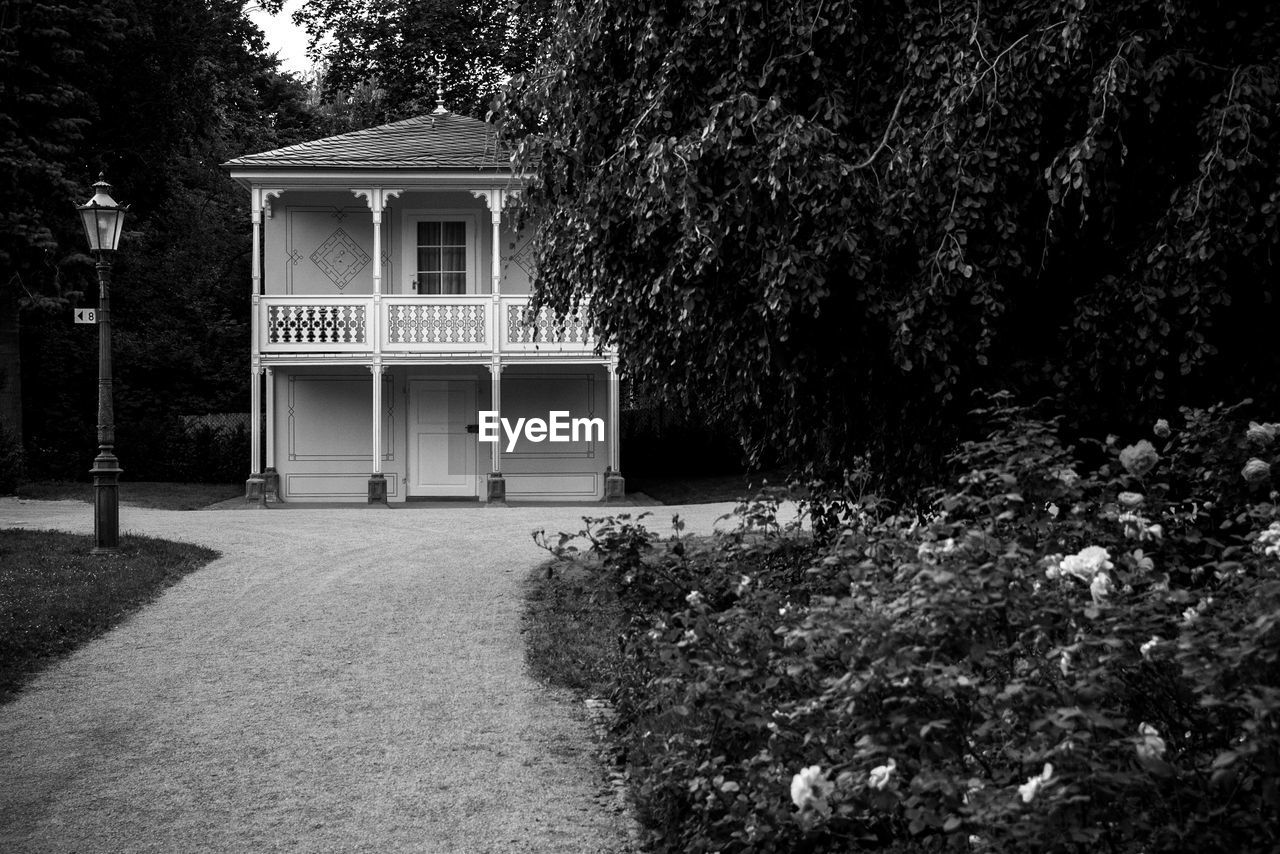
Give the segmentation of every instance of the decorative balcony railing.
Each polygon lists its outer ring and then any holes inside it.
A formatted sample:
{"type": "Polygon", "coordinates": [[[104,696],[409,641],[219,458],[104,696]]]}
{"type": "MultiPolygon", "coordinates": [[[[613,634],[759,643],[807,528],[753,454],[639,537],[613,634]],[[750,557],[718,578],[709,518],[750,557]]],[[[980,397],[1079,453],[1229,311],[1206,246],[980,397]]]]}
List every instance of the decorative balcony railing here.
{"type": "Polygon", "coordinates": [[[263,302],[262,330],[266,342],[281,350],[316,349],[341,352],[362,351],[370,347],[367,325],[368,308],[364,300],[338,299],[314,299],[305,301],[263,302]]]}
{"type": "Polygon", "coordinates": [[[465,295],[461,296],[387,296],[373,297],[263,296],[259,298],[259,352],[270,354],[375,353],[375,349],[388,354],[590,354],[596,347],[589,328],[581,318],[571,317],[559,322],[547,308],[531,314],[526,296],[465,295]]]}

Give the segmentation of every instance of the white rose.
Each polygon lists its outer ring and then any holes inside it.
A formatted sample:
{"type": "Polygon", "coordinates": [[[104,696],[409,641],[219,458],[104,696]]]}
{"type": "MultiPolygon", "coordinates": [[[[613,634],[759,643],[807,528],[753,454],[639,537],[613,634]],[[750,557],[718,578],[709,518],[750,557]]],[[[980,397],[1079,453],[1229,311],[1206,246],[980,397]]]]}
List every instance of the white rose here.
{"type": "Polygon", "coordinates": [[[1096,604],[1101,604],[1114,589],[1114,584],[1109,576],[1104,572],[1099,572],[1094,578],[1090,585],[1090,592],[1093,599],[1096,604]]]}
{"type": "Polygon", "coordinates": [[[896,760],[890,759],[887,764],[873,768],[868,777],[868,786],[875,789],[880,790],[884,789],[893,773],[896,768],[896,760]]]}
{"type": "Polygon", "coordinates": [[[1030,803],[1036,796],[1042,787],[1049,782],[1052,776],[1053,768],[1050,763],[1045,763],[1043,770],[1040,774],[1029,778],[1026,783],[1018,787],[1018,790],[1024,803],[1030,803]]]}
{"type": "Polygon", "coordinates": [[[823,772],[820,766],[814,765],[805,768],[793,776],[790,789],[791,799],[796,806],[802,810],[811,807],[823,812],[827,809],[826,798],[830,793],[832,788],[831,782],[823,772]]]}
{"type": "Polygon", "coordinates": [[[1146,759],[1161,759],[1166,751],[1166,745],[1156,729],[1147,723],[1142,723],[1139,727],[1139,733],[1140,739],[1135,747],[1138,757],[1146,759]]]}

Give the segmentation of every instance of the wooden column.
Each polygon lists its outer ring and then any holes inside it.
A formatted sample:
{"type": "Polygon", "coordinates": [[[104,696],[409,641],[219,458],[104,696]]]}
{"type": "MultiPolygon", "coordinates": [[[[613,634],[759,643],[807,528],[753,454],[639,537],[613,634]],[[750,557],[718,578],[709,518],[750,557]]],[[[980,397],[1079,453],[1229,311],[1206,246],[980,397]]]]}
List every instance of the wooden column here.
{"type": "Polygon", "coordinates": [[[265,371],[266,382],[265,387],[265,432],[266,436],[265,449],[265,465],[268,470],[275,470],[275,384],[274,369],[266,366],[265,371]]]}
{"type": "Polygon", "coordinates": [[[376,186],[367,188],[354,188],[350,191],[359,198],[364,199],[371,212],[373,232],[373,263],[371,293],[377,295],[382,293],[383,249],[383,213],[390,201],[403,193],[404,189],[376,186]]]}
{"type": "MultiPolygon", "coordinates": [[[[502,434],[499,430],[498,440],[491,444],[491,470],[486,479],[486,501],[490,504],[501,505],[506,503],[506,491],[505,478],[501,472],[502,434]]],[[[499,356],[494,354],[489,365],[491,376],[491,395],[490,408],[500,418],[501,416],[501,377],[503,365],[499,356]]]]}
{"type": "Polygon", "coordinates": [[[372,410],[371,414],[372,432],[372,471],[368,486],[368,503],[387,503],[387,484],[382,469],[382,432],[383,390],[382,375],[384,368],[379,358],[369,367],[372,377],[372,410]]]}
{"type": "Polygon", "coordinates": [[[261,500],[263,496],[262,488],[263,484],[261,458],[262,427],[261,420],[261,367],[259,359],[255,354],[252,360],[250,383],[250,423],[249,427],[251,474],[246,483],[246,500],[261,500]]]}
{"type": "Polygon", "coordinates": [[[262,289],[263,194],[261,188],[255,185],[251,190],[251,241],[252,245],[251,278],[251,355],[250,410],[250,473],[246,483],[245,499],[252,500],[260,499],[262,495],[262,482],[259,453],[260,443],[259,411],[260,407],[259,375],[260,319],[260,300],[262,289]]]}
{"type": "Polygon", "coordinates": [[[383,264],[383,213],[390,200],[402,194],[404,190],[375,186],[367,188],[353,188],[352,193],[365,201],[371,212],[373,253],[373,266],[371,287],[372,301],[370,315],[367,319],[373,362],[368,366],[372,376],[371,414],[372,454],[371,474],[368,484],[368,502],[373,503],[387,503],[387,483],[382,470],[382,424],[383,420],[382,377],[384,367],[382,362],[383,310],[382,300],[383,288],[382,278],[383,264]]]}
{"type": "Polygon", "coordinates": [[[280,477],[275,467],[276,434],[275,427],[275,368],[265,366],[265,467],[262,474],[262,504],[281,501],[280,477]]]}
{"type": "Polygon", "coordinates": [[[250,413],[251,471],[246,483],[246,499],[265,501],[264,483],[261,450],[262,444],[262,398],[261,379],[262,369],[260,353],[262,331],[261,324],[261,300],[264,290],[265,250],[264,219],[272,216],[272,200],[282,195],[284,189],[251,186],[251,241],[252,245],[251,272],[251,358],[250,413]]]}
{"type": "Polygon", "coordinates": [[[604,501],[610,502],[623,500],[625,493],[625,483],[620,471],[620,378],[616,354],[612,355],[607,364],[608,380],[608,395],[609,463],[606,473],[604,487],[604,501]]]}

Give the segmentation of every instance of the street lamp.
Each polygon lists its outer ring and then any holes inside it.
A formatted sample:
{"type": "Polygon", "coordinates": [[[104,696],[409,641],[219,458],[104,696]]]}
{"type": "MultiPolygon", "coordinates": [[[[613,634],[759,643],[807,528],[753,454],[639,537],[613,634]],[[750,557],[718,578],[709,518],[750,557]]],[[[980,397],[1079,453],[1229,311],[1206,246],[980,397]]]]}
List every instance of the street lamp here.
{"type": "Polygon", "coordinates": [[[127,206],[120,206],[110,195],[111,187],[100,173],[99,180],[94,185],[95,194],[86,204],[77,206],[91,250],[97,257],[96,267],[99,283],[99,305],[96,318],[99,332],[99,372],[97,437],[99,448],[91,473],[94,481],[94,504],[95,554],[115,552],[119,547],[118,478],[121,470],[114,454],[115,435],[112,389],[112,354],[109,289],[112,254],[118,247],[127,206]]]}

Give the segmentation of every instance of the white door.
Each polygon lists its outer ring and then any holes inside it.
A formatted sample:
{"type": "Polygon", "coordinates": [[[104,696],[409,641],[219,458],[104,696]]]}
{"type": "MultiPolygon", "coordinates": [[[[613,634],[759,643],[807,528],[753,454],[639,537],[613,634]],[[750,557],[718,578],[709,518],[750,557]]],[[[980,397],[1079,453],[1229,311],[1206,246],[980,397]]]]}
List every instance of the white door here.
{"type": "Polygon", "coordinates": [[[478,496],[477,459],[477,434],[468,431],[468,426],[477,422],[477,382],[472,379],[410,379],[409,454],[409,473],[408,494],[412,496],[478,496]]]}

